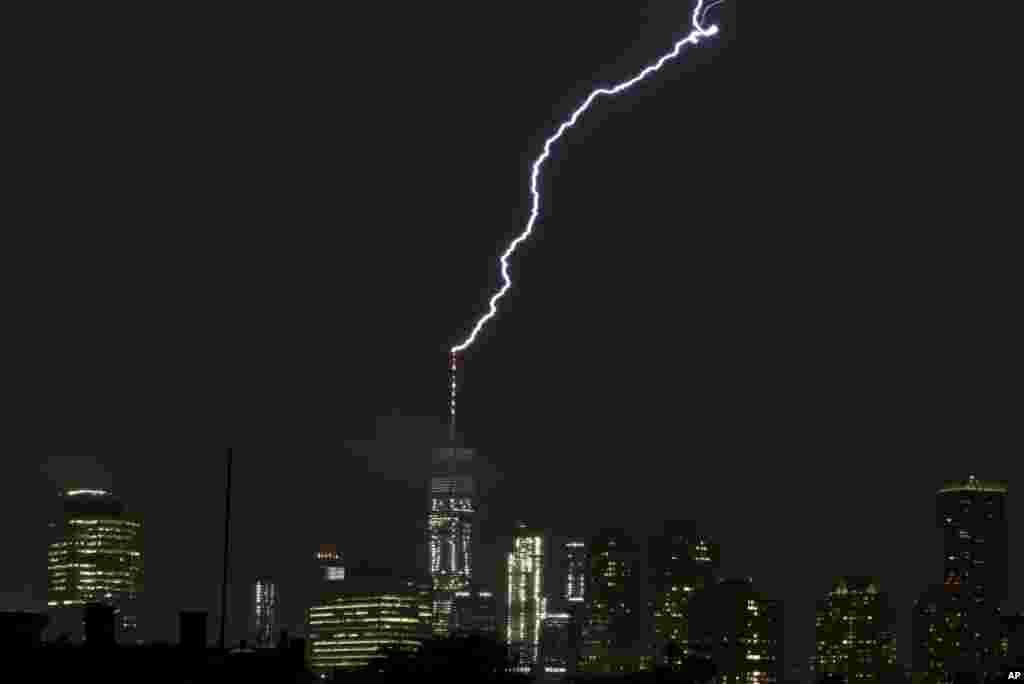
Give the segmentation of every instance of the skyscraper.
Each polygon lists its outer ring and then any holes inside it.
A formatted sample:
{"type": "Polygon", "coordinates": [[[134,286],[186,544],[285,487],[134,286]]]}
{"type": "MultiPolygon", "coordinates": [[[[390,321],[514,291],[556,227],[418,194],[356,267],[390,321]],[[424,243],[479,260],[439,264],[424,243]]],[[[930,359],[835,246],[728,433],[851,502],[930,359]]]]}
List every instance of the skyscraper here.
{"type": "Polygon", "coordinates": [[[572,538],[565,543],[563,549],[564,564],[563,569],[565,586],[562,598],[566,601],[573,604],[581,604],[585,602],[587,595],[586,591],[589,580],[590,561],[586,542],[579,538],[572,538]]]}
{"type": "Polygon", "coordinates": [[[48,557],[48,599],[54,632],[66,632],[77,638],[84,634],[81,611],[87,603],[103,603],[111,606],[116,610],[117,627],[123,638],[130,638],[137,629],[136,600],[142,589],[141,521],[126,514],[123,504],[108,492],[102,490],[78,489],[65,491],[62,496],[63,520],[50,526],[57,532],[50,545],[48,557]]]}
{"type": "Polygon", "coordinates": [[[541,623],[546,613],[546,600],[544,594],[545,550],[545,535],[540,530],[528,527],[525,523],[517,523],[512,542],[513,548],[507,558],[507,592],[506,639],[517,661],[517,670],[530,671],[538,662],[538,655],[541,623]]]}
{"type": "Polygon", "coordinates": [[[927,588],[915,603],[913,615],[913,669],[926,682],[939,682],[957,673],[992,674],[998,670],[1003,625],[999,606],[1008,594],[1008,525],[1006,515],[1007,483],[981,480],[972,475],[965,480],[950,481],[938,490],[936,497],[936,522],[943,535],[943,583],[927,588]]]}
{"type": "Polygon", "coordinates": [[[937,522],[943,533],[944,583],[962,585],[967,588],[970,602],[998,606],[1008,595],[1008,527],[1006,511],[1007,484],[1002,482],[982,481],[971,475],[967,480],[949,482],[937,492],[937,522]]]}
{"type": "Polygon", "coordinates": [[[278,603],[278,590],[276,582],[266,579],[259,579],[253,585],[253,606],[254,640],[257,646],[264,648],[273,646],[277,631],[279,610],[278,603]]]}
{"type": "Polygon", "coordinates": [[[590,543],[590,558],[589,609],[586,617],[579,669],[584,672],[597,673],[636,672],[650,667],[650,635],[644,613],[644,577],[641,570],[642,550],[625,531],[605,528],[590,543]]]}
{"type": "Polygon", "coordinates": [[[698,655],[709,658],[714,662],[718,672],[716,680],[719,684],[774,684],[783,682],[783,626],[782,605],[780,601],[768,599],[756,591],[750,578],[724,580],[700,592],[695,593],[690,602],[689,644],[698,655]]]}
{"type": "Polygon", "coordinates": [[[450,624],[452,604],[455,592],[468,590],[472,577],[472,549],[475,507],[475,481],[469,470],[474,454],[473,450],[452,446],[435,450],[428,499],[428,542],[430,574],[433,582],[435,595],[434,610],[434,632],[438,635],[446,634],[450,624]]]}
{"type": "Polygon", "coordinates": [[[899,670],[896,660],[896,652],[887,597],[880,589],[879,583],[871,577],[842,577],[835,583],[827,596],[818,602],[816,614],[816,639],[815,672],[818,676],[834,674],[843,676],[849,684],[876,683],[887,680],[899,670]]]}
{"type": "Polygon", "coordinates": [[[670,521],[665,523],[662,535],[650,538],[649,549],[649,584],[652,594],[648,610],[653,622],[654,634],[653,650],[657,663],[676,664],[688,651],[688,604],[693,592],[715,585],[715,576],[720,560],[718,547],[703,536],[698,534],[696,524],[691,521],[670,521]],[[669,649],[669,643],[675,648],[669,649]]]}

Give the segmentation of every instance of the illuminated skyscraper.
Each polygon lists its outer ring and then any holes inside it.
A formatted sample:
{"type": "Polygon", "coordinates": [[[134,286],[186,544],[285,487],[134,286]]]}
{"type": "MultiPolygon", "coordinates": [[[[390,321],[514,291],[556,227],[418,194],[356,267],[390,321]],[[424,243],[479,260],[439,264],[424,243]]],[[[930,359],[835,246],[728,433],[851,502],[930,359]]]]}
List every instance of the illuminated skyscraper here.
{"type": "Polygon", "coordinates": [[[450,626],[452,604],[455,592],[468,590],[472,577],[472,549],[475,507],[475,484],[473,476],[468,472],[474,455],[473,450],[453,446],[436,450],[433,463],[434,475],[430,479],[428,526],[429,567],[435,593],[434,612],[434,632],[438,635],[446,634],[450,626]]]}
{"type": "Polygon", "coordinates": [[[970,475],[969,479],[947,482],[936,494],[936,522],[943,534],[943,584],[930,587],[915,602],[913,618],[913,667],[925,683],[942,681],[956,673],[993,674],[998,670],[1003,626],[999,606],[1008,594],[1008,526],[1006,514],[1008,487],[1005,482],[985,481],[970,475]]]}
{"type": "Polygon", "coordinates": [[[333,582],[340,581],[345,579],[345,568],[343,555],[337,549],[336,544],[321,544],[320,548],[316,554],[316,561],[320,578],[323,582],[333,582]]]}
{"type": "Polygon", "coordinates": [[[652,665],[649,646],[650,638],[644,618],[643,604],[645,579],[641,573],[642,550],[627,533],[621,530],[606,529],[601,531],[590,543],[590,559],[589,608],[586,618],[579,670],[590,673],[628,673],[649,669],[652,665]]]}
{"type": "Polygon", "coordinates": [[[694,592],[713,585],[720,559],[717,546],[697,532],[696,524],[691,521],[671,521],[665,523],[663,533],[659,536],[651,538],[649,546],[649,584],[652,594],[647,613],[652,617],[654,632],[653,654],[659,664],[668,663],[670,653],[675,664],[690,651],[688,644],[688,603],[694,592]]]}
{"type": "Polygon", "coordinates": [[[318,674],[326,674],[337,668],[341,670],[359,668],[382,656],[380,648],[391,647],[413,652],[430,636],[430,625],[424,618],[429,617],[420,585],[406,577],[384,570],[365,569],[353,571],[344,582],[340,582],[319,604],[309,609],[307,616],[307,655],[311,669],[318,674]]]}
{"type": "Polygon", "coordinates": [[[546,600],[544,596],[545,536],[542,531],[527,526],[523,523],[518,523],[513,535],[513,549],[507,556],[507,592],[506,639],[517,661],[517,670],[525,672],[531,670],[537,664],[541,626],[546,612],[546,600]]]}
{"type": "Polygon", "coordinates": [[[898,671],[895,644],[891,627],[887,595],[881,592],[877,581],[869,577],[842,577],[836,582],[827,596],[818,602],[816,616],[816,650],[814,670],[818,677],[828,674],[842,675],[849,684],[886,682],[898,671]]]}
{"type": "Polygon", "coordinates": [[[562,598],[566,601],[573,604],[581,604],[585,602],[587,595],[587,586],[589,579],[590,560],[586,542],[582,539],[574,538],[567,541],[564,545],[564,565],[563,569],[565,586],[562,598]]]}
{"type": "Polygon", "coordinates": [[[66,491],[62,496],[63,520],[50,526],[56,531],[55,539],[51,542],[48,555],[49,593],[48,603],[55,632],[67,632],[77,639],[83,634],[82,609],[86,603],[103,603],[115,607],[118,629],[125,640],[130,639],[137,628],[136,600],[142,589],[141,521],[126,514],[123,504],[108,492],[101,490],[78,489],[66,491]]]}
{"type": "Polygon", "coordinates": [[[767,599],[755,590],[750,579],[732,579],[719,582],[714,586],[694,594],[690,601],[689,644],[696,654],[713,660],[718,672],[716,684],[777,684],[783,682],[783,622],[781,601],[767,599]]]}
{"type": "Polygon", "coordinates": [[[279,610],[278,603],[278,588],[275,582],[265,579],[259,579],[253,585],[253,606],[254,640],[257,646],[265,648],[273,646],[277,635],[279,610]]]}

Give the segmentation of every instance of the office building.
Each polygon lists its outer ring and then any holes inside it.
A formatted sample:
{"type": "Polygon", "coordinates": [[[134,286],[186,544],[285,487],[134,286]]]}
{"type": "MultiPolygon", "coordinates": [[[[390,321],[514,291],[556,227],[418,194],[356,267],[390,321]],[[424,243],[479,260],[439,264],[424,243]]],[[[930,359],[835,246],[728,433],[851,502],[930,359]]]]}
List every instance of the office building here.
{"type": "Polygon", "coordinates": [[[816,613],[816,636],[815,669],[819,676],[830,674],[843,676],[849,684],[872,684],[891,681],[900,669],[896,660],[896,648],[887,596],[880,588],[879,582],[871,577],[839,577],[826,597],[818,602],[816,613]]]}
{"type": "Polygon", "coordinates": [[[307,611],[307,657],[311,669],[318,674],[331,673],[334,669],[349,670],[365,666],[381,656],[380,648],[391,648],[413,652],[430,636],[429,614],[424,610],[425,599],[421,584],[411,581],[409,577],[384,570],[362,568],[357,572],[353,571],[316,605],[307,611]]]}
{"type": "Polygon", "coordinates": [[[967,480],[948,482],[937,492],[937,523],[943,533],[944,583],[964,585],[970,602],[997,606],[1008,596],[1008,525],[1006,511],[1007,484],[1002,482],[982,481],[971,475],[967,480]]]}
{"type": "Polygon", "coordinates": [[[714,586],[694,594],[689,604],[689,644],[696,656],[712,659],[717,670],[716,684],[776,684],[784,681],[783,660],[783,622],[782,603],[765,597],[755,589],[750,578],[721,580],[714,586]]]}
{"type": "Polygon", "coordinates": [[[585,603],[587,596],[586,592],[589,581],[590,560],[586,541],[581,538],[571,538],[563,544],[563,563],[562,572],[565,584],[562,597],[565,601],[575,604],[581,604],[585,603]]]}
{"type": "Polygon", "coordinates": [[[590,581],[587,589],[589,597],[579,664],[579,671],[586,673],[628,673],[652,669],[651,636],[645,613],[646,593],[647,589],[642,565],[643,551],[625,531],[605,528],[590,543],[590,581]]]}
{"type": "Polygon", "coordinates": [[[537,665],[541,625],[546,611],[546,599],[544,594],[545,556],[545,533],[518,522],[513,535],[512,550],[507,557],[507,585],[506,640],[516,660],[516,669],[522,672],[531,671],[537,665]]]}
{"type": "Polygon", "coordinates": [[[542,621],[539,651],[539,666],[537,670],[540,676],[548,679],[575,673],[578,654],[575,641],[573,614],[567,610],[568,606],[560,601],[557,606],[549,605],[549,610],[542,621]]]}
{"type": "Polygon", "coordinates": [[[680,664],[682,658],[690,652],[688,645],[688,605],[693,593],[713,585],[720,560],[718,547],[705,536],[699,534],[693,521],[671,521],[665,523],[662,535],[650,538],[648,566],[651,598],[648,608],[654,631],[653,651],[656,664],[680,664]]]}
{"type": "Polygon", "coordinates": [[[91,489],[74,489],[62,493],[62,521],[49,525],[55,534],[48,551],[48,606],[51,619],[51,634],[67,633],[74,641],[84,638],[83,608],[90,603],[106,604],[114,609],[116,625],[120,638],[125,641],[133,640],[137,632],[137,600],[142,588],[142,521],[126,513],[124,504],[107,491],[91,489]]]}
{"type": "Polygon", "coordinates": [[[252,597],[254,642],[258,648],[266,648],[274,646],[279,626],[278,585],[269,579],[259,579],[254,583],[252,597]]]}
{"type": "Polygon", "coordinates": [[[1008,487],[1005,482],[981,480],[972,475],[965,480],[949,481],[936,494],[936,523],[943,535],[943,571],[941,583],[927,588],[914,604],[912,654],[913,670],[923,683],[943,681],[956,673],[969,673],[982,676],[998,673],[1003,626],[1000,606],[1008,594],[1008,526],[1006,514],[1008,487]]]}
{"type": "Polygon", "coordinates": [[[470,471],[474,454],[472,449],[451,446],[435,450],[428,496],[428,539],[429,567],[434,589],[434,633],[439,636],[446,635],[451,621],[451,613],[455,592],[466,591],[472,581],[473,546],[476,500],[475,481],[470,471]]]}

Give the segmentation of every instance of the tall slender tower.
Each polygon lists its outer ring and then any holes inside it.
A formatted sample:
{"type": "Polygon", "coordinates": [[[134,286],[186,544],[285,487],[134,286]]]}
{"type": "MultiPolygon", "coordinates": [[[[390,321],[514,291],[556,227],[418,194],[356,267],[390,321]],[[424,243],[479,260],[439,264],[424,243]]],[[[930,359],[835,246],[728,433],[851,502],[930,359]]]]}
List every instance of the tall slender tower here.
{"type": "Polygon", "coordinates": [[[513,548],[507,558],[507,592],[506,639],[517,660],[517,670],[523,672],[531,670],[538,662],[541,626],[546,614],[546,600],[544,596],[545,546],[543,532],[519,522],[513,536],[513,548]]]}

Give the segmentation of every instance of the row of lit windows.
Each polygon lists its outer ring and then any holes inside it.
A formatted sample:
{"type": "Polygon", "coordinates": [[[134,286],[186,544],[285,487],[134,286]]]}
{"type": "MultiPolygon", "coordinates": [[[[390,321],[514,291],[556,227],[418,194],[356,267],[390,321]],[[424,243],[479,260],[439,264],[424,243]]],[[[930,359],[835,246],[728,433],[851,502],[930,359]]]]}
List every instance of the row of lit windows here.
{"type": "Polygon", "coordinates": [[[109,524],[117,526],[125,526],[137,528],[141,527],[141,523],[135,521],[120,519],[113,519],[109,518],[99,519],[82,519],[72,518],[68,520],[68,524],[79,525],[84,525],[109,524]]]}

